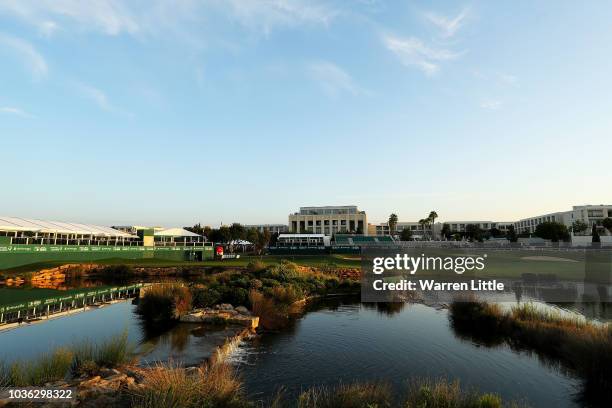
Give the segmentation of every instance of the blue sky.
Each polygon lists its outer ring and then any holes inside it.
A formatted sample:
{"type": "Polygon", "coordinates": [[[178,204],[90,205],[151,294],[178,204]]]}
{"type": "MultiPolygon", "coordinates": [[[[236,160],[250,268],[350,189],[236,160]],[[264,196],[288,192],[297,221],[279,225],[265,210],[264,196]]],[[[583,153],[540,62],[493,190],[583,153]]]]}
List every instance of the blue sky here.
{"type": "Polygon", "coordinates": [[[434,208],[443,220],[506,220],[566,209],[575,204],[611,204],[612,98],[612,4],[605,2],[540,1],[482,2],[350,0],[207,0],[197,1],[133,0],[0,0],[0,154],[2,166],[0,214],[84,222],[170,225],[283,222],[301,205],[357,205],[368,212],[370,222],[384,221],[392,211],[405,221],[419,220],[434,208]]]}

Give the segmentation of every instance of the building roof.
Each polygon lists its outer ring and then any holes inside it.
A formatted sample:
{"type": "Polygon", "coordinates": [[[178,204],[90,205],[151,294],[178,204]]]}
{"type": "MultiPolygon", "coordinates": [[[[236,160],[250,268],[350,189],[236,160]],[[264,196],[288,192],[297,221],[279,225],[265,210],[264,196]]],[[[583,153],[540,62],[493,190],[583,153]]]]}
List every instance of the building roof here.
{"type": "Polygon", "coordinates": [[[200,237],[200,235],[186,230],[182,228],[169,228],[167,229],[155,230],[154,233],[155,236],[182,237],[200,237]]]}
{"type": "Polygon", "coordinates": [[[88,235],[112,237],[120,237],[133,238],[136,236],[109,227],[90,224],[73,223],[67,222],[52,221],[0,216],[0,230],[5,231],[26,231],[44,233],[71,234],[88,235]]]}

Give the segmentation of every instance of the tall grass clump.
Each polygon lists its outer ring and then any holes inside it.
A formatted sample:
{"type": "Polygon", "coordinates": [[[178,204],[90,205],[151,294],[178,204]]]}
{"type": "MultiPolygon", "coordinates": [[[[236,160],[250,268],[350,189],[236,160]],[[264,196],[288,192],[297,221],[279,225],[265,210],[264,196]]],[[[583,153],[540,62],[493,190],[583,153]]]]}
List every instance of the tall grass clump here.
{"type": "Polygon", "coordinates": [[[597,401],[612,399],[612,327],[608,324],[595,324],[579,317],[564,316],[557,312],[538,308],[531,304],[519,305],[504,313],[498,306],[482,302],[474,301],[472,302],[454,302],[450,308],[450,318],[453,326],[460,334],[468,335],[477,340],[486,340],[495,336],[515,348],[535,351],[539,356],[574,372],[583,379],[587,398],[597,401]]]}
{"type": "Polygon", "coordinates": [[[66,348],[58,348],[52,352],[41,355],[38,359],[31,361],[17,361],[3,368],[4,373],[0,375],[4,379],[0,380],[4,382],[9,386],[15,386],[19,387],[28,386],[38,386],[43,385],[48,382],[63,380],[70,370],[74,355],[72,351],[66,348]]]}
{"type": "Polygon", "coordinates": [[[195,372],[189,372],[171,363],[167,365],[160,365],[149,370],[146,375],[142,387],[135,391],[132,400],[132,406],[139,408],[192,408],[200,407],[213,408],[244,408],[253,406],[245,398],[241,383],[230,365],[224,364],[204,364],[195,372]]]}
{"type": "Polygon", "coordinates": [[[192,306],[192,296],[189,288],[179,283],[170,282],[172,283],[163,283],[154,285],[146,288],[144,295],[140,298],[136,312],[149,322],[166,322],[176,320],[191,310],[192,306]]]}
{"type": "Polygon", "coordinates": [[[377,382],[379,383],[363,383],[343,384],[333,387],[318,387],[312,388],[300,394],[297,403],[297,408],[380,408],[391,407],[393,399],[391,386],[387,383],[377,382]]]}
{"type": "Polygon", "coordinates": [[[410,382],[404,408],[411,408],[500,408],[504,407],[501,397],[495,394],[486,393],[482,394],[472,391],[466,391],[462,390],[458,381],[454,381],[450,382],[444,379],[437,380],[421,380],[410,382]]]}
{"type": "Polygon", "coordinates": [[[111,368],[130,363],[134,361],[134,346],[129,342],[127,331],[122,332],[124,333],[112,337],[107,340],[97,344],[87,341],[81,343],[74,346],[74,357],[71,367],[71,371],[74,375],[87,374],[92,374],[101,368],[111,368]]]}

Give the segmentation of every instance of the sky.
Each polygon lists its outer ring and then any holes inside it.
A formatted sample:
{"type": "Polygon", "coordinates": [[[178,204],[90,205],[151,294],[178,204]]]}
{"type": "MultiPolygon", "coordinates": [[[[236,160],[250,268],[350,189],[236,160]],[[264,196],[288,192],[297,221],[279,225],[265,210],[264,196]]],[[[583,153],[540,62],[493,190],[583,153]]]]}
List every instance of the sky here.
{"type": "Polygon", "coordinates": [[[175,225],[245,223],[287,223],[287,215],[309,205],[356,205],[367,212],[369,222],[384,222],[392,211],[403,221],[416,221],[436,209],[440,220],[479,220],[510,221],[585,204],[612,204],[612,2],[539,1],[489,2],[350,0],[0,0],[0,215],[104,224],[175,225]]]}

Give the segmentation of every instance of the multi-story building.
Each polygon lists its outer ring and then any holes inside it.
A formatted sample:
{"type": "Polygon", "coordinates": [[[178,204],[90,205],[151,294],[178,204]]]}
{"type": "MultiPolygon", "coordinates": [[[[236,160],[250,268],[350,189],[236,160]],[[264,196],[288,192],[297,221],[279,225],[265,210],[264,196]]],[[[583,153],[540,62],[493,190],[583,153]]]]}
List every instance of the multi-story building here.
{"type": "Polygon", "coordinates": [[[444,224],[448,224],[451,234],[465,232],[468,225],[474,225],[478,226],[482,230],[487,231],[492,229],[496,229],[504,233],[508,232],[510,227],[514,224],[511,222],[505,222],[483,221],[445,221],[444,224]]]}
{"type": "Polygon", "coordinates": [[[329,236],[338,233],[352,233],[368,235],[367,218],[365,211],[360,211],[355,205],[348,205],[345,206],[300,207],[300,211],[289,215],[288,219],[290,231],[294,233],[302,233],[323,234],[329,236]]]}
{"type": "Polygon", "coordinates": [[[289,229],[288,225],[282,224],[254,224],[252,225],[245,225],[245,229],[246,227],[248,229],[253,228],[257,229],[260,233],[263,233],[265,229],[269,229],[267,230],[272,234],[279,234],[288,233],[289,229]]]}
{"type": "MultiPolygon", "coordinates": [[[[408,229],[411,231],[413,238],[419,238],[432,237],[437,238],[440,233],[441,227],[440,223],[436,223],[433,225],[424,225],[417,222],[397,222],[394,235],[400,235],[404,229],[408,229]]],[[[386,236],[390,235],[390,228],[388,223],[375,224],[375,232],[377,236],[386,236]]]]}
{"type": "Polygon", "coordinates": [[[571,210],[551,213],[522,219],[514,223],[515,229],[517,233],[534,233],[538,225],[544,222],[556,222],[564,224],[569,228],[578,220],[583,222],[591,229],[593,224],[600,226],[602,221],[606,218],[612,218],[612,205],[582,205],[580,206],[573,206],[571,210]]]}

